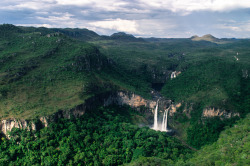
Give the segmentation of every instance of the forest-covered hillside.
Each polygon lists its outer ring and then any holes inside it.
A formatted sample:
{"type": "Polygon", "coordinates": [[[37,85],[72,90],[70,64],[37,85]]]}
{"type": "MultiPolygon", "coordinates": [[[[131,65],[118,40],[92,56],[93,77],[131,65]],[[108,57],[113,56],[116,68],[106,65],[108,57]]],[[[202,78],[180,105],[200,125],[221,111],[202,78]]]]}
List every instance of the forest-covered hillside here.
{"type": "Polygon", "coordinates": [[[78,105],[83,103],[85,99],[99,93],[116,89],[124,89],[133,91],[146,95],[150,91],[147,82],[139,79],[135,81],[136,77],[125,72],[121,69],[117,67],[113,60],[108,58],[99,51],[97,47],[92,44],[76,40],[58,32],[48,29],[40,29],[34,32],[27,32],[21,28],[10,25],[0,25],[0,51],[1,49],[0,58],[0,94],[1,102],[0,117],[5,118],[33,118],[37,116],[49,115],[59,110],[65,110],[73,108],[78,105]]]}
{"type": "Polygon", "coordinates": [[[191,38],[168,39],[160,38],[137,38],[131,35],[121,32],[108,36],[101,36],[94,32],[87,29],[74,29],[21,27],[3,23],[0,27],[0,109],[1,129],[6,131],[16,125],[19,119],[32,122],[28,128],[15,128],[6,135],[1,135],[0,146],[0,164],[5,165],[120,165],[124,164],[141,165],[249,165],[249,139],[250,79],[249,75],[250,67],[250,39],[223,39],[205,40],[201,37],[198,41],[191,38]],[[170,109],[168,124],[171,129],[171,133],[157,131],[150,129],[158,99],[162,110],[158,110],[160,119],[165,109],[170,109]],[[83,114],[79,119],[69,115],[67,120],[59,117],[59,111],[77,110],[80,105],[83,114]],[[114,99],[114,95],[107,96],[103,94],[115,94],[121,92],[128,95],[123,98],[131,107],[123,105],[124,101],[114,99]],[[40,117],[45,118],[46,124],[42,124],[40,117]],[[212,112],[208,116],[204,114],[204,110],[212,112]],[[29,130],[36,123],[36,130],[29,130]],[[146,99],[150,104],[146,105],[146,99]]]}

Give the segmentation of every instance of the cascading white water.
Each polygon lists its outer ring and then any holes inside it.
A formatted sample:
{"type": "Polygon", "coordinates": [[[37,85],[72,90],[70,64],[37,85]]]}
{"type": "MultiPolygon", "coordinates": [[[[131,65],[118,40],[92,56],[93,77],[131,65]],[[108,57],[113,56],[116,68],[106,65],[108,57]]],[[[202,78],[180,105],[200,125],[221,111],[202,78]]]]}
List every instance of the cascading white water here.
{"type": "Polygon", "coordinates": [[[158,130],[158,121],[157,117],[158,115],[158,106],[159,98],[157,101],[155,110],[154,115],[154,124],[153,128],[154,130],[158,130]]]}
{"type": "Polygon", "coordinates": [[[159,100],[158,98],[156,105],[154,113],[154,124],[152,129],[154,130],[165,131],[163,132],[168,132],[171,130],[168,130],[168,114],[170,107],[164,111],[163,119],[162,121],[162,125],[160,126],[158,126],[158,108],[159,100]]]}
{"type": "Polygon", "coordinates": [[[169,108],[164,111],[164,112],[162,124],[162,128],[161,131],[168,131],[168,114],[169,108]]]}

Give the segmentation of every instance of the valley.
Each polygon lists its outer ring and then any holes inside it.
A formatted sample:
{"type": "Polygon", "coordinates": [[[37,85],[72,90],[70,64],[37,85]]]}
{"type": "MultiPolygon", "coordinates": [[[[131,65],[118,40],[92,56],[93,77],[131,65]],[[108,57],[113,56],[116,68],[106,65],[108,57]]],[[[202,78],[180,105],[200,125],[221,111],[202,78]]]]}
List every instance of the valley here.
{"type": "Polygon", "coordinates": [[[122,32],[107,36],[102,36],[87,29],[74,29],[21,27],[3,23],[0,27],[0,117],[1,121],[0,160],[0,165],[80,165],[122,165],[172,165],[249,165],[249,141],[250,79],[249,75],[250,67],[250,39],[218,39],[211,35],[206,35],[202,37],[194,36],[190,38],[138,38],[122,32]]]}

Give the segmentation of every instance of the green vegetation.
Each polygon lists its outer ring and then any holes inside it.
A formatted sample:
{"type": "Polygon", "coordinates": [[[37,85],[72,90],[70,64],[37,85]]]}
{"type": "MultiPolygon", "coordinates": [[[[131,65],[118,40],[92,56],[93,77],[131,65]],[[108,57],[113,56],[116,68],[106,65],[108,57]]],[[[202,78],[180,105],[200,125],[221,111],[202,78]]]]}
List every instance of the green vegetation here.
{"type": "MultiPolygon", "coordinates": [[[[165,84],[161,90],[161,94],[166,98],[178,103],[182,103],[187,106],[191,111],[188,118],[185,114],[177,114],[175,120],[171,121],[178,131],[180,138],[191,145],[199,148],[204,145],[212,143],[217,140],[220,132],[223,131],[225,126],[230,126],[235,123],[235,119],[229,120],[211,119],[215,125],[205,124],[201,118],[202,112],[205,108],[217,108],[231,112],[238,112],[242,118],[250,111],[250,78],[246,73],[250,71],[249,47],[250,41],[246,40],[224,39],[218,40],[214,43],[207,41],[192,41],[192,39],[152,39],[144,39],[144,42],[130,42],[107,40],[102,40],[92,41],[106,56],[114,60],[119,67],[132,74],[136,74],[139,79],[151,83],[152,87],[156,83],[161,84],[165,84]],[[170,80],[170,74],[174,71],[180,71],[181,73],[177,78],[170,80]],[[197,127],[198,125],[203,132],[199,131],[197,127]],[[212,131],[207,131],[209,127],[212,131]]],[[[208,34],[206,37],[211,38],[208,34]]]]}
{"type": "Polygon", "coordinates": [[[198,149],[203,146],[207,144],[212,144],[210,143],[216,142],[219,137],[220,132],[223,131],[225,126],[229,127],[237,120],[235,119],[239,119],[238,117],[234,117],[234,118],[227,120],[229,119],[222,120],[218,117],[216,118],[212,118],[206,119],[202,121],[196,121],[192,122],[195,124],[191,124],[187,131],[187,143],[193,147],[194,147],[198,149]]]}
{"type": "Polygon", "coordinates": [[[84,103],[86,99],[107,92],[122,90],[133,92],[150,100],[152,88],[159,90],[162,96],[176,103],[182,103],[175,116],[170,121],[178,129],[177,135],[183,143],[200,150],[192,156],[192,152],[178,140],[163,133],[154,131],[146,127],[139,128],[135,124],[148,121],[143,116],[126,107],[113,107],[91,110],[79,119],[61,119],[38,131],[24,131],[16,129],[12,131],[10,140],[3,137],[0,142],[0,161],[2,165],[77,165],[81,163],[87,165],[116,165],[120,164],[141,165],[249,165],[249,120],[250,100],[250,67],[249,50],[250,40],[224,39],[216,39],[209,35],[196,39],[160,39],[154,38],[144,39],[123,33],[117,33],[110,36],[100,36],[94,32],[84,29],[71,29],[19,27],[7,24],[0,25],[0,119],[18,118],[23,119],[35,119],[41,116],[48,116],[60,110],[68,110],[84,103]],[[239,113],[240,117],[225,119],[219,117],[211,118],[202,118],[202,113],[205,108],[217,108],[233,113],[239,113]],[[173,71],[181,72],[176,78],[170,80],[170,76],[173,71]],[[238,124],[234,125],[238,119],[242,119],[238,124]],[[187,113],[183,113],[186,108],[187,113]]]}
{"type": "Polygon", "coordinates": [[[59,110],[67,110],[73,108],[77,105],[84,103],[84,100],[99,93],[112,90],[123,89],[130,90],[149,97],[150,86],[143,80],[137,80],[135,76],[131,75],[110,62],[96,47],[90,44],[73,39],[52,30],[40,28],[32,31],[28,29],[16,27],[12,25],[0,25],[0,31],[1,35],[0,48],[0,96],[1,100],[0,105],[0,118],[22,118],[29,119],[45,115],[49,115],[59,110]]]}
{"type": "Polygon", "coordinates": [[[134,111],[127,107],[121,107],[111,106],[113,107],[101,108],[88,112],[84,116],[79,119],[70,119],[72,120],[61,119],[48,127],[35,132],[33,131],[24,131],[16,129],[10,133],[11,139],[9,140],[2,137],[0,143],[0,161],[1,165],[84,165],[116,165],[124,163],[126,165],[141,165],[145,166],[154,165],[209,165],[249,165],[250,161],[249,159],[250,139],[249,135],[250,127],[250,116],[248,115],[243,119],[239,120],[235,125],[222,132],[217,142],[206,146],[194,153],[175,139],[162,132],[157,132],[146,127],[140,128],[130,123],[133,116],[140,116],[137,111],[134,111]]]}
{"type": "Polygon", "coordinates": [[[61,119],[57,122],[53,123],[48,127],[36,132],[32,131],[24,131],[16,129],[10,133],[11,137],[10,141],[4,138],[0,142],[0,165],[117,165],[130,162],[137,159],[142,156],[147,157],[156,156],[162,159],[167,159],[172,161],[176,161],[180,158],[187,159],[185,155],[192,151],[185,147],[177,140],[169,136],[164,132],[159,132],[152,130],[147,127],[140,128],[137,126],[130,123],[132,117],[138,115],[138,112],[132,110],[127,107],[113,107],[102,108],[88,112],[79,119],[72,120],[61,119]]]}
{"type": "Polygon", "coordinates": [[[250,164],[249,153],[250,155],[250,138],[249,134],[250,128],[250,115],[248,114],[245,118],[238,121],[235,125],[230,128],[228,128],[220,134],[219,140],[211,145],[207,145],[196,152],[189,156],[190,158],[186,160],[184,159],[180,159],[176,162],[169,160],[164,160],[159,158],[151,157],[142,157],[126,165],[135,166],[139,165],[144,166],[158,165],[162,166],[166,165],[171,166],[219,166],[225,165],[232,166],[234,165],[237,166],[246,166],[250,164]]]}
{"type": "Polygon", "coordinates": [[[231,165],[244,166],[250,164],[250,137],[249,133],[250,129],[250,115],[248,114],[245,119],[242,119],[236,124],[233,127],[229,128],[222,132],[217,142],[216,142],[211,145],[206,146],[201,149],[194,154],[193,157],[184,162],[183,160],[178,161],[176,165],[205,165],[231,165]]]}
{"type": "Polygon", "coordinates": [[[240,64],[233,62],[226,62],[224,60],[217,58],[212,58],[214,59],[203,62],[199,62],[199,64],[191,66],[184,72],[179,76],[171,81],[167,82],[162,91],[162,94],[176,101],[185,101],[189,103],[201,103],[205,107],[213,106],[219,108],[235,111],[242,113],[247,113],[249,105],[245,100],[249,100],[249,95],[245,95],[250,93],[249,89],[250,83],[250,78],[243,78],[242,74],[242,70],[245,67],[240,64]]]}

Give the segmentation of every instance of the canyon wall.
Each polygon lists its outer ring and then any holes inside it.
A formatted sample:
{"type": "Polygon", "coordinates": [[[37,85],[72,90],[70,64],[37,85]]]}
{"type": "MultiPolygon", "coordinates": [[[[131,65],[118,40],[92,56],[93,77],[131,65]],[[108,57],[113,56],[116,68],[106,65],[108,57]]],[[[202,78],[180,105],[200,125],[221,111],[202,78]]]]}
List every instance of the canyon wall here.
{"type": "MultiPolygon", "coordinates": [[[[90,98],[86,99],[84,103],[79,105],[72,109],[68,110],[59,110],[55,113],[51,115],[47,116],[39,117],[41,118],[35,120],[15,119],[8,119],[2,120],[0,124],[0,128],[1,132],[5,135],[14,128],[17,128],[31,130],[36,130],[44,127],[48,127],[49,123],[54,122],[61,118],[65,118],[67,119],[74,118],[78,118],[83,115],[86,111],[90,111],[99,107],[100,106],[108,106],[113,104],[120,105],[128,105],[143,114],[144,114],[145,118],[153,121],[154,112],[156,105],[156,101],[159,96],[153,100],[145,99],[138,95],[130,92],[122,91],[117,92],[113,92],[103,93],[90,98]]],[[[179,103],[174,104],[171,100],[165,100],[164,98],[160,98],[159,105],[159,115],[163,114],[165,109],[170,107],[169,112],[169,117],[180,114],[184,114],[190,119],[191,117],[190,112],[192,111],[192,107],[187,108],[187,104],[179,103]],[[179,109],[182,105],[183,107],[179,109]]],[[[232,113],[232,112],[219,109],[211,108],[205,108],[202,113],[202,117],[207,118],[216,117],[225,118],[229,118],[237,116],[240,116],[239,113],[232,113]]]]}
{"type": "Polygon", "coordinates": [[[240,115],[239,113],[235,113],[228,111],[220,109],[212,108],[206,108],[203,110],[202,117],[210,118],[213,117],[227,118],[231,118],[237,116],[239,117],[240,115]]]}
{"type": "MultiPolygon", "coordinates": [[[[202,112],[202,118],[207,118],[220,117],[222,119],[228,119],[236,116],[240,117],[240,114],[236,112],[227,111],[222,109],[211,107],[212,108],[208,107],[210,108],[204,108],[202,112]]],[[[189,118],[191,118],[191,116],[190,114],[193,108],[191,107],[187,108],[187,106],[188,105],[184,104],[184,107],[178,111],[178,110],[182,105],[183,107],[183,103],[177,103],[175,104],[171,104],[169,114],[170,116],[174,116],[176,114],[184,114],[189,118]]]]}
{"type": "MultiPolygon", "coordinates": [[[[90,111],[100,106],[108,106],[113,104],[122,105],[128,105],[133,108],[142,113],[148,118],[153,117],[153,112],[156,105],[156,101],[150,100],[145,99],[140,96],[130,92],[122,91],[118,91],[120,92],[111,92],[100,94],[85,100],[84,104],[79,105],[72,109],[68,110],[59,110],[55,113],[49,116],[45,116],[41,117],[40,118],[33,121],[34,120],[14,119],[10,119],[2,120],[0,124],[0,128],[3,134],[7,136],[7,132],[12,130],[13,128],[17,128],[31,130],[29,129],[35,130],[39,128],[46,127],[48,127],[49,123],[54,122],[61,118],[66,118],[68,119],[73,118],[77,118],[83,115],[86,111],[90,111]]],[[[166,101],[162,100],[161,105],[162,109],[165,109],[162,107],[166,107],[166,103],[172,102],[170,101],[166,101]]]]}

